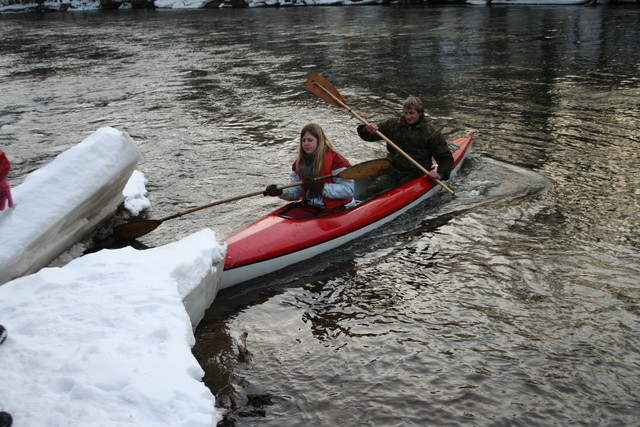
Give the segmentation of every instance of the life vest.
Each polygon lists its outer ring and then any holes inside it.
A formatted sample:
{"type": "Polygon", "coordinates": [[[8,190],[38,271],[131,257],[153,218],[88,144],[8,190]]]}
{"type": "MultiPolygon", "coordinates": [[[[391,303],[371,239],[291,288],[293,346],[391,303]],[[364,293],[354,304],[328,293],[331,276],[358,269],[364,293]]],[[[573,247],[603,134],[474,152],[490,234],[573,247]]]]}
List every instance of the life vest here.
{"type": "MultiPolygon", "coordinates": [[[[328,150],[325,155],[321,176],[326,176],[332,174],[332,170],[334,159],[338,154],[331,150],[328,150]]],[[[335,208],[343,205],[351,201],[353,199],[349,198],[338,199],[328,198],[323,196],[323,201],[327,209],[335,208]]],[[[302,186],[302,197],[303,203],[306,203],[306,188],[302,186]]],[[[332,178],[328,178],[322,181],[326,183],[333,183],[335,182],[332,178]]],[[[298,173],[303,180],[304,176],[298,171],[298,173]]]]}

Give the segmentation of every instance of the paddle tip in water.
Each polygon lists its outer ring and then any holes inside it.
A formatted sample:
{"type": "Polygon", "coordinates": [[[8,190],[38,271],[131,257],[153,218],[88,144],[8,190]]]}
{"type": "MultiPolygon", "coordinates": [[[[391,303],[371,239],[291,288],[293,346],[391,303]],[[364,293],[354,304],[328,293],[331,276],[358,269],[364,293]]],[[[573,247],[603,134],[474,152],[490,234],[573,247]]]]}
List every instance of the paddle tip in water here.
{"type": "Polygon", "coordinates": [[[142,236],[156,229],[163,221],[158,220],[138,220],[118,225],[114,228],[113,235],[117,238],[125,240],[131,240],[142,236]]]}

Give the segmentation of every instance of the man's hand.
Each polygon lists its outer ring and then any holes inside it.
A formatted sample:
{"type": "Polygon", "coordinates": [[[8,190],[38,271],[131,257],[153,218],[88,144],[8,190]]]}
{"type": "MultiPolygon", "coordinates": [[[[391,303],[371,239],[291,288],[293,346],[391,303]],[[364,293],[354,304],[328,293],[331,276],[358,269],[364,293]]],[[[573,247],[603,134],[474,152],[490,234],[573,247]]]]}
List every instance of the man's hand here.
{"type": "Polygon", "coordinates": [[[376,134],[376,131],[377,133],[379,129],[377,124],[373,122],[369,123],[365,126],[365,127],[368,132],[372,134],[376,134]]]}
{"type": "Polygon", "coordinates": [[[439,174],[438,173],[436,168],[429,170],[428,172],[428,176],[433,180],[441,180],[442,178],[443,177],[439,174]]]}

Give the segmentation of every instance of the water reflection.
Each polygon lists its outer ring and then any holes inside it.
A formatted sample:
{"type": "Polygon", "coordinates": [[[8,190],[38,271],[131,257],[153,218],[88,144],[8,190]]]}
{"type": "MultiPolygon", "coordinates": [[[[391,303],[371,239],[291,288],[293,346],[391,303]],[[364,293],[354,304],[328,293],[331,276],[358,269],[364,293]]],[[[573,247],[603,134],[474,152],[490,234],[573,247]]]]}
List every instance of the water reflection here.
{"type": "MultiPolygon", "coordinates": [[[[13,160],[12,185],[101,126],[111,125],[129,132],[144,153],[140,168],[148,178],[153,217],[162,217],[216,200],[255,191],[270,182],[283,182],[295,153],[295,138],[303,123],[319,122],[340,150],[355,163],[381,156],[383,144],[361,142],[355,132],[356,123],[344,110],[326,105],[304,89],[304,81],[312,71],[325,75],[363,117],[374,121],[398,111],[400,101],[410,94],[423,97],[427,111],[451,138],[474,130],[476,152],[452,186],[461,199],[442,195],[374,234],[304,265],[221,294],[198,330],[195,353],[206,371],[205,381],[225,405],[235,407],[239,425],[323,425],[338,420],[349,425],[469,425],[631,424],[637,419],[638,299],[638,157],[635,153],[639,142],[638,9],[610,7],[434,7],[409,9],[377,7],[289,8],[253,10],[150,11],[2,16],[0,55],[0,144],[13,160]],[[239,361],[233,337],[248,331],[251,362],[239,361]],[[248,396],[270,396],[270,403],[251,401],[248,396]],[[251,418],[238,416],[243,408],[251,418]]],[[[221,239],[241,225],[274,208],[278,202],[257,197],[171,221],[143,240],[148,247],[168,243],[207,226],[221,239]]]]}

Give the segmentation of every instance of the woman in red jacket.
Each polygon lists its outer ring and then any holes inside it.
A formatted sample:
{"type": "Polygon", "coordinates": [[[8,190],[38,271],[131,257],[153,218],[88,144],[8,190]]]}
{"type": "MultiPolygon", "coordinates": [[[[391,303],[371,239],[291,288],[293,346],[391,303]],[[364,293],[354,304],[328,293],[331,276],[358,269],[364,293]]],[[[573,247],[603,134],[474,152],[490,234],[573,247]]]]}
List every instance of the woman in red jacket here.
{"type": "Polygon", "coordinates": [[[293,183],[302,181],[302,185],[279,190],[275,184],[268,185],[264,192],[265,196],[278,196],[284,200],[290,201],[302,199],[300,207],[288,210],[285,216],[297,218],[307,218],[328,215],[352,207],[355,203],[354,198],[354,183],[353,179],[331,178],[320,180],[313,179],[321,176],[334,175],[351,166],[345,158],[335,150],[319,125],[314,123],[304,126],[300,133],[299,152],[290,174],[290,182],[293,183]]]}
{"type": "Polygon", "coordinates": [[[7,200],[9,208],[13,207],[13,203],[9,184],[8,183],[7,176],[10,169],[10,164],[6,156],[2,150],[0,150],[0,211],[4,210],[7,200]]]}

